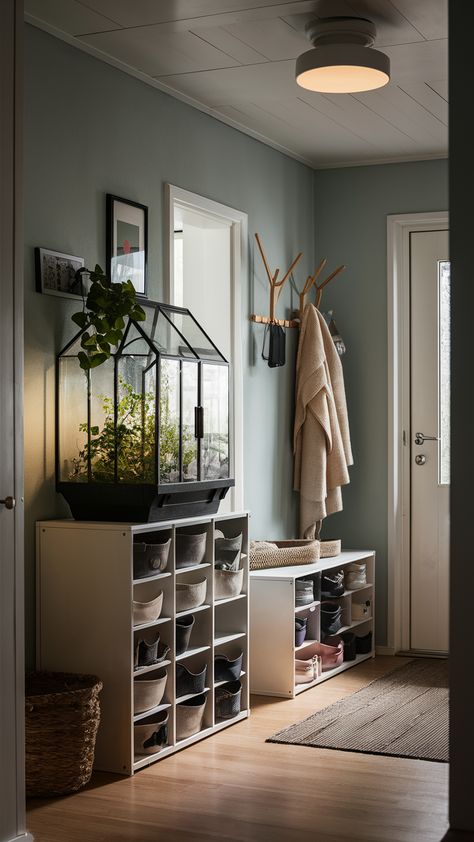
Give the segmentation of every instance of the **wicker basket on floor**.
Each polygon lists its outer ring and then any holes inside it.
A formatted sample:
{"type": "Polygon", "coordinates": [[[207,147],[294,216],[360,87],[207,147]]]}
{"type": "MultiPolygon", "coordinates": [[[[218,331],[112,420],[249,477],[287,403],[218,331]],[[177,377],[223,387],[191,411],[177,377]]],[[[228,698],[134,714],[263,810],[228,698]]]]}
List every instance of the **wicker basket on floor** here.
{"type": "Polygon", "coordinates": [[[255,550],[253,541],[250,547],[250,570],[256,570],[289,566],[309,564],[319,561],[320,555],[320,545],[318,540],[296,539],[297,540],[275,541],[269,541],[269,543],[275,544],[277,548],[270,548],[262,550],[255,550]]]}
{"type": "Polygon", "coordinates": [[[26,675],[25,706],[26,791],[28,796],[45,796],[60,795],[77,791],[89,781],[92,773],[96,737],[100,718],[99,694],[103,684],[96,676],[51,672],[37,672],[26,675]]]}

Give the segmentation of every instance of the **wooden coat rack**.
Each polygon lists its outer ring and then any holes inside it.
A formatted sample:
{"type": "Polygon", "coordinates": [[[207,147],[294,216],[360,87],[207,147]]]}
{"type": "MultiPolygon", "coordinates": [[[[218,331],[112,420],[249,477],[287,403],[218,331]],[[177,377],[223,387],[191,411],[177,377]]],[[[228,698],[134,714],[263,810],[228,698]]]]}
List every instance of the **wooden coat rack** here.
{"type": "MultiPolygon", "coordinates": [[[[278,267],[273,274],[270,270],[259,234],[255,233],[255,237],[263,260],[270,286],[270,305],[269,316],[264,316],[252,314],[249,319],[257,323],[267,324],[271,323],[290,328],[296,328],[300,326],[300,319],[275,319],[276,306],[283,287],[286,281],[302,256],[302,252],[298,253],[283,278],[278,282],[279,271],[278,267]]],[[[313,275],[308,276],[303,288],[299,294],[299,314],[301,319],[304,310],[307,295],[314,286],[316,290],[315,306],[319,309],[324,287],[334,279],[346,266],[342,265],[335,269],[319,286],[316,282],[320,274],[326,265],[327,259],[323,257],[313,275]]]]}

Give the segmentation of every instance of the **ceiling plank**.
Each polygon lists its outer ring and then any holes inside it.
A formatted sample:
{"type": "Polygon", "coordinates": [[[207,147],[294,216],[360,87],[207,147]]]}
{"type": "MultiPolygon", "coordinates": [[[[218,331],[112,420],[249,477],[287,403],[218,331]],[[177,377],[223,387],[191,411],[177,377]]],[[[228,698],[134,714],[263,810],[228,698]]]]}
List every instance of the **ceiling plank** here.
{"type": "Polygon", "coordinates": [[[124,29],[111,32],[82,36],[82,40],[151,76],[164,76],[176,73],[191,74],[202,71],[239,65],[237,61],[191,33],[184,32],[180,33],[158,34],[153,26],[130,29],[124,29]]]}
{"type": "Polygon", "coordinates": [[[117,21],[125,27],[145,26],[172,21],[189,21],[198,18],[208,18],[208,25],[219,25],[219,17],[228,14],[244,17],[249,14],[261,18],[272,18],[293,11],[307,11],[314,7],[314,0],[293,0],[293,2],[279,3],[274,0],[177,0],[120,0],[81,0],[85,6],[117,21]],[[214,21],[209,20],[214,16],[214,21]]]}
{"type": "Polygon", "coordinates": [[[426,39],[431,40],[442,38],[446,38],[448,34],[448,3],[444,0],[390,0],[393,4],[403,15],[426,39]]]}
{"type": "Polygon", "coordinates": [[[249,100],[250,96],[262,99],[277,99],[290,98],[300,90],[296,84],[294,77],[294,60],[260,63],[252,65],[205,71],[201,73],[176,74],[166,77],[157,76],[170,86],[211,106],[227,103],[233,104],[249,100]]]}
{"type": "Polygon", "coordinates": [[[432,41],[425,41],[403,45],[387,46],[383,51],[389,56],[391,63],[391,80],[400,85],[406,80],[423,80],[431,78],[440,78],[447,73],[448,59],[448,44],[447,39],[432,41]]]}
{"type": "Polygon", "coordinates": [[[449,88],[448,79],[438,79],[434,80],[427,80],[426,84],[428,85],[447,101],[449,97],[449,88]]]}
{"type": "Polygon", "coordinates": [[[198,25],[189,31],[196,35],[233,58],[241,64],[253,64],[261,62],[266,62],[267,58],[234,35],[224,27],[202,27],[198,25]]]}
{"type": "Polygon", "coordinates": [[[270,60],[276,61],[287,59],[295,59],[301,53],[311,47],[303,33],[296,33],[294,29],[282,20],[278,18],[271,20],[264,20],[233,24],[226,26],[226,30],[270,60]]]}
{"type": "Polygon", "coordinates": [[[375,91],[353,95],[357,99],[370,109],[384,118],[389,123],[399,128],[424,148],[437,148],[441,152],[446,148],[448,140],[447,127],[421,105],[396,86],[390,85],[383,92],[375,91]]]}
{"type": "Polygon", "coordinates": [[[78,35],[92,31],[100,32],[120,27],[118,23],[84,6],[75,0],[25,0],[24,7],[26,13],[45,21],[63,31],[73,35],[78,35]]]}
{"type": "Polygon", "coordinates": [[[351,95],[312,94],[308,92],[303,92],[299,96],[316,110],[329,116],[340,125],[349,128],[361,138],[368,140],[375,146],[382,150],[396,148],[398,153],[405,151],[408,155],[416,151],[417,143],[401,129],[391,124],[382,116],[376,113],[364,104],[351,95]]]}
{"type": "Polygon", "coordinates": [[[432,114],[446,126],[448,125],[448,113],[449,109],[448,102],[439,94],[424,82],[415,80],[410,81],[406,80],[399,85],[403,90],[430,113],[432,114]]]}

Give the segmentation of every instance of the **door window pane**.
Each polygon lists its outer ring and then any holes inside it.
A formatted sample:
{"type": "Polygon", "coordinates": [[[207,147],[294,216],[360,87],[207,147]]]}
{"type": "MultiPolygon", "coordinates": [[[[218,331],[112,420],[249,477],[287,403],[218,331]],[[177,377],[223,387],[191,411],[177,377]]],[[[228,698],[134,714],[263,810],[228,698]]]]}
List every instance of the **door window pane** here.
{"type": "Polygon", "coordinates": [[[220,479],[229,477],[229,423],[228,400],[228,367],[221,365],[212,365],[202,364],[202,401],[204,412],[204,435],[201,446],[202,474],[202,480],[220,479]]]}
{"type": "Polygon", "coordinates": [[[179,361],[162,358],[160,368],[160,483],[174,483],[180,481],[179,463],[180,459],[179,434],[180,400],[180,378],[179,361]]]}
{"type": "Polygon", "coordinates": [[[440,432],[439,453],[439,484],[450,484],[450,347],[451,325],[451,302],[450,261],[439,261],[438,266],[439,301],[439,428],[440,432]]]}
{"type": "Polygon", "coordinates": [[[182,387],[183,391],[182,422],[182,442],[183,476],[183,481],[198,481],[198,476],[197,445],[198,441],[195,435],[195,408],[198,404],[198,364],[191,362],[182,362],[182,387]]]}

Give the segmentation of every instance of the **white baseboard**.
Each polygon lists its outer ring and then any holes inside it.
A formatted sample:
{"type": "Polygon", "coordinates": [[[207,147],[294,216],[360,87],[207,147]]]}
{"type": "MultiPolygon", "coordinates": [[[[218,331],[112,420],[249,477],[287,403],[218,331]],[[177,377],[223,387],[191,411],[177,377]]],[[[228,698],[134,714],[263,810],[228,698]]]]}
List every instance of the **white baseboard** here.
{"type": "Polygon", "coordinates": [[[379,646],[377,645],[375,649],[376,653],[376,654],[381,655],[389,656],[393,656],[397,653],[393,647],[383,646],[379,646]]]}
{"type": "Polygon", "coordinates": [[[14,837],[9,840],[5,840],[5,842],[34,842],[34,837],[28,832],[26,832],[22,834],[14,837]]]}

